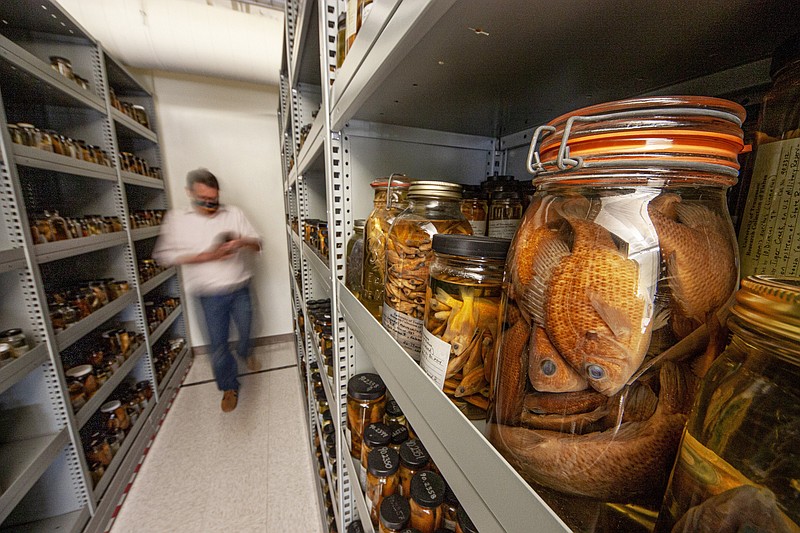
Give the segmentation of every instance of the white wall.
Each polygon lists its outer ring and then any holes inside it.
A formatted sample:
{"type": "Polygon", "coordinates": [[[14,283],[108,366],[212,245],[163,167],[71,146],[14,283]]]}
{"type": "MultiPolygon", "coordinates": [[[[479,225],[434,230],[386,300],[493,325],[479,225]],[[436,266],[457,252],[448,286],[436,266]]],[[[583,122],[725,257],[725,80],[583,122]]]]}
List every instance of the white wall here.
{"type": "MultiPolygon", "coordinates": [[[[292,330],[288,262],[278,134],[277,112],[280,92],[277,87],[259,85],[156,71],[144,74],[143,81],[151,83],[156,100],[157,121],[168,188],[175,208],[184,208],[190,205],[185,190],[186,172],[199,167],[206,167],[220,179],[220,201],[240,206],[264,240],[264,251],[257,259],[253,286],[254,300],[254,320],[252,336],[257,338],[288,333],[292,330]]],[[[188,303],[193,346],[207,345],[193,302],[188,303]]]]}

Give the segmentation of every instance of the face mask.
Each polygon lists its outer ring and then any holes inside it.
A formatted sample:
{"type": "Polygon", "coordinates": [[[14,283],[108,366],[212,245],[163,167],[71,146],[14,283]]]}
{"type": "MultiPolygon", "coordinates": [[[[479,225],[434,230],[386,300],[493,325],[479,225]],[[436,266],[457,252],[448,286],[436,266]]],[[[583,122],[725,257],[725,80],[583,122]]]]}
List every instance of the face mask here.
{"type": "Polygon", "coordinates": [[[210,201],[196,200],[196,199],[192,201],[194,205],[208,209],[217,209],[219,206],[219,200],[214,201],[210,201]]]}

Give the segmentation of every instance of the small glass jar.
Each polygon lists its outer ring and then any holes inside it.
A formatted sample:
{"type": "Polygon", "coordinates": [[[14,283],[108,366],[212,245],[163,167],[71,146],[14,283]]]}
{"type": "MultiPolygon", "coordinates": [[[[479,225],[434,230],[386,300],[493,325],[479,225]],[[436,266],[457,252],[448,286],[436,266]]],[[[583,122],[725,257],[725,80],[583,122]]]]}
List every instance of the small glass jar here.
{"type": "Polygon", "coordinates": [[[29,348],[26,337],[21,328],[13,328],[0,332],[0,343],[8,343],[12,348],[12,356],[18,358],[29,351],[29,348]]]}
{"type": "Polygon", "coordinates": [[[399,452],[401,445],[409,439],[409,432],[407,427],[403,425],[396,424],[389,425],[390,438],[390,442],[389,446],[399,452]]]}
{"type": "Polygon", "coordinates": [[[112,455],[116,455],[116,454],[119,450],[121,446],[121,444],[117,437],[112,435],[106,438],[112,453],[112,455]]]}
{"type": "Polygon", "coordinates": [[[119,298],[130,290],[128,281],[122,280],[116,280],[118,281],[113,281],[108,285],[113,299],[119,298]]]}
{"type": "Polygon", "coordinates": [[[53,142],[52,137],[48,130],[42,130],[36,129],[37,143],[37,148],[49,152],[53,152],[53,142]]]}
{"type": "Polygon", "coordinates": [[[358,298],[360,294],[363,283],[364,243],[364,235],[365,219],[356,219],[354,223],[353,233],[347,243],[346,250],[346,263],[345,286],[358,298]]]}
{"type": "Polygon", "coordinates": [[[106,282],[102,280],[94,280],[89,283],[89,287],[94,291],[96,297],[98,298],[100,306],[108,304],[110,300],[109,301],[108,288],[106,282]]]}
{"type": "Polygon", "coordinates": [[[360,460],[361,455],[361,446],[365,427],[372,423],[382,422],[384,414],[386,398],[386,387],[379,375],[372,373],[362,373],[354,376],[348,381],[347,406],[347,430],[349,434],[351,456],[360,460]]]}
{"type": "Polygon", "coordinates": [[[380,506],[379,519],[379,533],[397,533],[403,531],[407,525],[410,519],[410,506],[407,500],[399,494],[394,494],[383,499],[380,506]]]}
{"type": "Polygon", "coordinates": [[[388,446],[391,441],[391,434],[388,426],[382,423],[371,423],[365,428],[362,441],[359,473],[359,477],[362,487],[366,486],[366,477],[368,465],[368,457],[370,452],[377,447],[388,446]]]}
{"type": "Polygon", "coordinates": [[[118,429],[125,431],[127,431],[130,426],[130,420],[126,409],[119,400],[112,400],[102,405],[100,409],[101,413],[103,413],[105,420],[104,425],[107,431],[112,432],[118,429]]]}
{"type": "Polygon", "coordinates": [[[421,367],[469,419],[485,419],[488,404],[490,373],[493,362],[502,292],[503,274],[510,241],[485,237],[450,235],[435,235],[433,241],[433,260],[430,266],[430,300],[426,302],[421,359],[421,367]]]}
{"type": "Polygon", "coordinates": [[[388,399],[386,403],[384,418],[383,422],[388,425],[391,424],[395,424],[406,425],[406,419],[398,403],[393,399],[388,399]]]}
{"type": "Polygon", "coordinates": [[[46,132],[50,137],[51,142],[52,152],[59,155],[65,155],[64,148],[61,142],[61,137],[56,131],[52,130],[46,130],[46,132]]]}
{"type": "Polygon", "coordinates": [[[445,497],[442,505],[443,515],[443,527],[450,531],[455,531],[458,520],[458,510],[460,506],[459,502],[455,494],[449,484],[445,483],[445,497]]]}
{"type": "Polygon", "coordinates": [[[441,527],[443,523],[443,512],[442,507],[445,491],[445,483],[439,475],[430,471],[422,471],[413,476],[410,487],[410,503],[411,515],[410,526],[417,529],[422,533],[434,533],[436,529],[441,527]]]}
{"type": "Polygon", "coordinates": [[[491,202],[488,219],[487,234],[489,237],[506,239],[512,239],[521,221],[523,213],[521,199],[519,193],[514,191],[504,191],[494,193],[491,202]]]}
{"type": "Polygon", "coordinates": [[[106,355],[104,351],[98,347],[97,347],[91,351],[87,359],[89,363],[96,369],[102,366],[106,355]]]}
{"type": "Polygon", "coordinates": [[[362,524],[360,520],[355,520],[349,524],[346,529],[346,533],[364,533],[364,529],[362,524]]]}
{"type": "Polygon", "coordinates": [[[25,144],[24,141],[22,132],[20,128],[15,124],[8,124],[8,129],[10,137],[13,143],[18,144],[25,144]]]}
{"type": "Polygon", "coordinates": [[[429,264],[433,257],[432,239],[435,234],[456,234],[471,235],[472,229],[460,210],[461,185],[436,181],[416,181],[411,186],[408,194],[409,206],[397,216],[389,232],[386,248],[386,274],[382,323],[385,328],[413,359],[419,362],[422,340],[423,320],[429,276],[429,264]]]}
{"type": "Polygon", "coordinates": [[[104,437],[99,433],[94,433],[90,438],[90,440],[86,450],[87,459],[91,462],[96,462],[106,466],[110,464],[113,458],[110,446],[105,437],[104,437]]]}
{"type": "Polygon", "coordinates": [[[84,401],[90,398],[97,391],[98,387],[96,379],[93,373],[93,366],[86,364],[76,366],[65,371],[65,375],[72,395],[74,389],[76,396],[80,390],[85,394],[84,401]]]}
{"type": "Polygon", "coordinates": [[[365,489],[365,495],[367,507],[373,526],[377,528],[379,521],[379,511],[383,499],[397,493],[398,478],[397,473],[399,466],[399,456],[395,450],[385,446],[373,449],[368,456],[367,482],[365,489]]]}
{"type": "Polygon", "coordinates": [[[0,342],[0,367],[1,367],[9,362],[13,359],[13,355],[14,351],[12,346],[9,344],[4,342],[0,342]]]}
{"type": "Polygon", "coordinates": [[[66,224],[64,218],[59,215],[58,211],[54,211],[52,216],[50,220],[53,232],[54,239],[57,241],[66,240],[70,239],[71,237],[66,224]]]}
{"type": "Polygon", "coordinates": [[[337,20],[336,59],[337,68],[341,68],[346,56],[347,49],[346,44],[346,25],[347,15],[344,9],[339,15],[337,20]]]}
{"type": "Polygon", "coordinates": [[[72,69],[72,65],[70,60],[62,57],[56,56],[50,56],[50,63],[52,68],[58,72],[63,76],[68,78],[74,81],[74,74],[72,69]]]}
{"type": "Polygon", "coordinates": [[[383,178],[372,181],[370,185],[373,189],[373,209],[365,222],[364,239],[364,262],[362,270],[362,290],[359,298],[362,303],[377,320],[381,319],[384,295],[386,256],[386,240],[391,226],[397,215],[407,207],[407,193],[411,183],[405,176],[395,174],[388,178],[383,178]]]}
{"type": "Polygon", "coordinates": [[[38,141],[36,133],[36,129],[34,125],[29,123],[18,123],[17,125],[20,131],[22,142],[25,146],[34,148],[38,147],[38,141]]]}
{"type": "Polygon", "coordinates": [[[105,347],[105,351],[107,354],[111,354],[115,356],[121,353],[121,349],[120,340],[118,336],[118,329],[114,328],[103,332],[101,335],[105,347]]]}
{"type": "Polygon", "coordinates": [[[102,463],[98,462],[90,462],[89,465],[92,482],[94,487],[96,487],[100,481],[105,472],[105,467],[102,463]]]}
{"type": "Polygon", "coordinates": [[[457,514],[457,520],[455,529],[455,533],[479,533],[477,529],[463,507],[459,506],[457,514]]]}
{"type": "Polygon", "coordinates": [[[138,123],[147,128],[150,129],[149,117],[144,107],[143,106],[134,104],[131,107],[134,117],[138,123]]]}
{"type": "Polygon", "coordinates": [[[415,439],[406,441],[399,447],[400,467],[398,473],[400,483],[399,488],[400,494],[407,498],[410,498],[410,491],[411,481],[416,473],[428,469],[430,465],[430,456],[420,441],[415,439]]]}
{"type": "Polygon", "coordinates": [[[480,236],[486,236],[487,232],[488,210],[488,203],[486,195],[479,186],[464,186],[463,196],[460,206],[462,213],[470,224],[473,230],[473,235],[480,236]]]}

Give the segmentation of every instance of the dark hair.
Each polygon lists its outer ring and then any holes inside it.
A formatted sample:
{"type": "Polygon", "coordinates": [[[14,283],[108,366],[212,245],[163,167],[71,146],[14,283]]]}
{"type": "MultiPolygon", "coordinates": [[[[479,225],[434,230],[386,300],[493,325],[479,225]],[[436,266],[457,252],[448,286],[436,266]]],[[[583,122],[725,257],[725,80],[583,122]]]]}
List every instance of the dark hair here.
{"type": "Polygon", "coordinates": [[[191,171],[187,175],[187,186],[190,190],[195,183],[200,183],[209,187],[219,190],[218,180],[211,172],[204,168],[201,168],[191,171]]]}

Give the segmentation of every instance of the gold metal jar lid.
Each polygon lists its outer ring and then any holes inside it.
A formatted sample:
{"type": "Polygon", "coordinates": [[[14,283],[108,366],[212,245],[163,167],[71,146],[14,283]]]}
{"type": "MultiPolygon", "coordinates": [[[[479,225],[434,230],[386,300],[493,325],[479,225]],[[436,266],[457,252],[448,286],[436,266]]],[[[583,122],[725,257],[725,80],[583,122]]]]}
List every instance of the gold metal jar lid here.
{"type": "Polygon", "coordinates": [[[459,184],[440,181],[414,181],[409,189],[408,196],[411,197],[415,196],[418,197],[426,196],[440,198],[455,199],[460,200],[462,197],[462,191],[463,187],[459,184]]]}
{"type": "Polygon", "coordinates": [[[741,289],[736,293],[736,302],[733,306],[731,312],[737,319],[759,330],[800,341],[800,278],[794,277],[750,276],[743,280],[741,289]]]}

